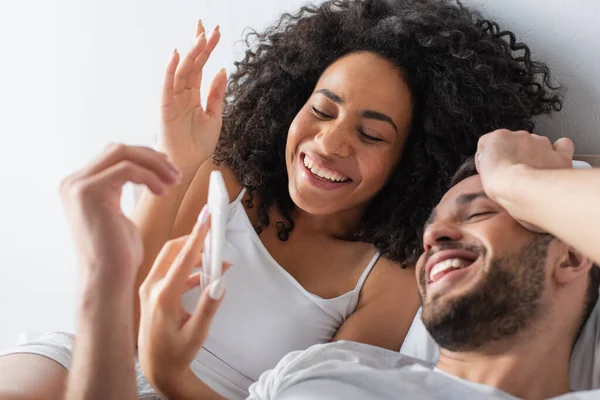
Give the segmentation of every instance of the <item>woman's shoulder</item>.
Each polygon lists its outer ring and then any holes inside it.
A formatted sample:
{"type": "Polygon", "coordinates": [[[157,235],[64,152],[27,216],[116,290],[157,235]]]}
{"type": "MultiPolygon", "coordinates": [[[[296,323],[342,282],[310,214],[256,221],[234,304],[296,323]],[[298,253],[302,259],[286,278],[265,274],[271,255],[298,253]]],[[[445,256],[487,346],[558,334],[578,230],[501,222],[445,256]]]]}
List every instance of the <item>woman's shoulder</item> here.
{"type": "Polygon", "coordinates": [[[199,187],[197,200],[203,200],[204,204],[208,197],[208,185],[211,172],[216,171],[220,171],[224,179],[230,200],[231,201],[237,197],[241,191],[243,187],[232,169],[225,165],[218,165],[211,159],[209,159],[203,163],[198,170],[190,188],[197,186],[199,187]]]}
{"type": "Polygon", "coordinates": [[[207,202],[208,197],[209,179],[212,171],[221,171],[226,185],[230,202],[237,198],[243,187],[231,169],[225,166],[216,164],[210,159],[202,164],[197,170],[192,181],[187,190],[178,210],[171,237],[179,237],[190,233],[199,214],[202,208],[207,202]]]}
{"type": "Polygon", "coordinates": [[[363,287],[363,292],[361,296],[361,302],[364,304],[381,298],[383,293],[391,299],[397,297],[408,301],[409,298],[416,305],[418,301],[417,289],[415,271],[415,267],[413,263],[404,269],[399,263],[382,256],[377,260],[367,278],[363,287]]]}

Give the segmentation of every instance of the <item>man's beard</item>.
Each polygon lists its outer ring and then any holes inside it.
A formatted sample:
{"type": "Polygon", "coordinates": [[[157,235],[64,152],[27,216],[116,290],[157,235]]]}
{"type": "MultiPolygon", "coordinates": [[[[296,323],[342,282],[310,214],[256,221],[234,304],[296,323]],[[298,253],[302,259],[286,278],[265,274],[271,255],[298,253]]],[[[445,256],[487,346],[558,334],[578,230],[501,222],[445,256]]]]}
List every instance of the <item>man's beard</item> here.
{"type": "MultiPolygon", "coordinates": [[[[527,327],[539,314],[542,304],[542,296],[545,286],[545,265],[548,247],[553,237],[545,234],[537,234],[530,243],[524,246],[518,253],[495,258],[491,260],[489,270],[476,285],[473,289],[466,293],[450,299],[444,303],[444,295],[423,306],[422,320],[434,340],[443,348],[452,351],[473,351],[488,343],[501,340],[517,334],[527,327]]],[[[424,288],[425,273],[420,275],[421,287],[424,288]]]]}

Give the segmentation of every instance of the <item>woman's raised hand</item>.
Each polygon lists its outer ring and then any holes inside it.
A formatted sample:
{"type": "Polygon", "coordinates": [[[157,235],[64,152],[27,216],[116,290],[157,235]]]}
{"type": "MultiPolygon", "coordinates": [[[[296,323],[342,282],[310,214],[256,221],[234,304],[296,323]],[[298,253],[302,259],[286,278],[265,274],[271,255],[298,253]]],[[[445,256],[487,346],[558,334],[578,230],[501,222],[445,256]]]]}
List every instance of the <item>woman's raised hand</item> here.
{"type": "Polygon", "coordinates": [[[203,69],[207,61],[220,39],[219,26],[215,27],[211,34],[207,37],[202,21],[198,21],[195,44],[182,61],[177,50],[173,53],[167,68],[162,95],[162,120],[163,128],[159,138],[159,148],[168,155],[170,160],[182,170],[195,169],[212,155],[218,140],[222,123],[222,110],[224,99],[227,79],[225,69],[221,70],[212,81],[207,98],[206,107],[202,107],[200,96],[203,69]]]}

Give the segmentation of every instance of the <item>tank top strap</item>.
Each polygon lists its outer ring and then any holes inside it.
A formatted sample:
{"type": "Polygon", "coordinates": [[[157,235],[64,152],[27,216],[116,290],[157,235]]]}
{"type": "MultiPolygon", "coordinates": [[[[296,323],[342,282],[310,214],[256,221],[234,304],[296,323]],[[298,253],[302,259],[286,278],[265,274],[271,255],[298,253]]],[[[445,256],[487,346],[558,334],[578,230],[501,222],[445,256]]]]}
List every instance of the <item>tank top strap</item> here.
{"type": "Polygon", "coordinates": [[[356,293],[360,292],[365,281],[372,269],[379,259],[381,255],[381,254],[378,250],[365,269],[360,278],[356,286],[355,291],[356,293]]]}
{"type": "Polygon", "coordinates": [[[230,206],[234,206],[240,203],[242,200],[247,190],[246,186],[245,188],[244,186],[234,201],[230,203],[230,206]]]}

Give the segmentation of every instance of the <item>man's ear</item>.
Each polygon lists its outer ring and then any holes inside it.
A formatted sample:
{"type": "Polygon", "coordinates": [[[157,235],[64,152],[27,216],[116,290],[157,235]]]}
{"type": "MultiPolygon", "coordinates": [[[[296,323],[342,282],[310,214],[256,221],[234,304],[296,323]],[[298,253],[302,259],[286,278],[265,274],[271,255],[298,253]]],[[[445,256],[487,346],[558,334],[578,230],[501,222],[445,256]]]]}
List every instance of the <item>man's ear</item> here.
{"type": "Polygon", "coordinates": [[[593,266],[592,260],[573,248],[565,245],[566,249],[554,270],[554,279],[560,284],[567,284],[577,279],[583,275],[587,275],[589,271],[593,266]]]}

